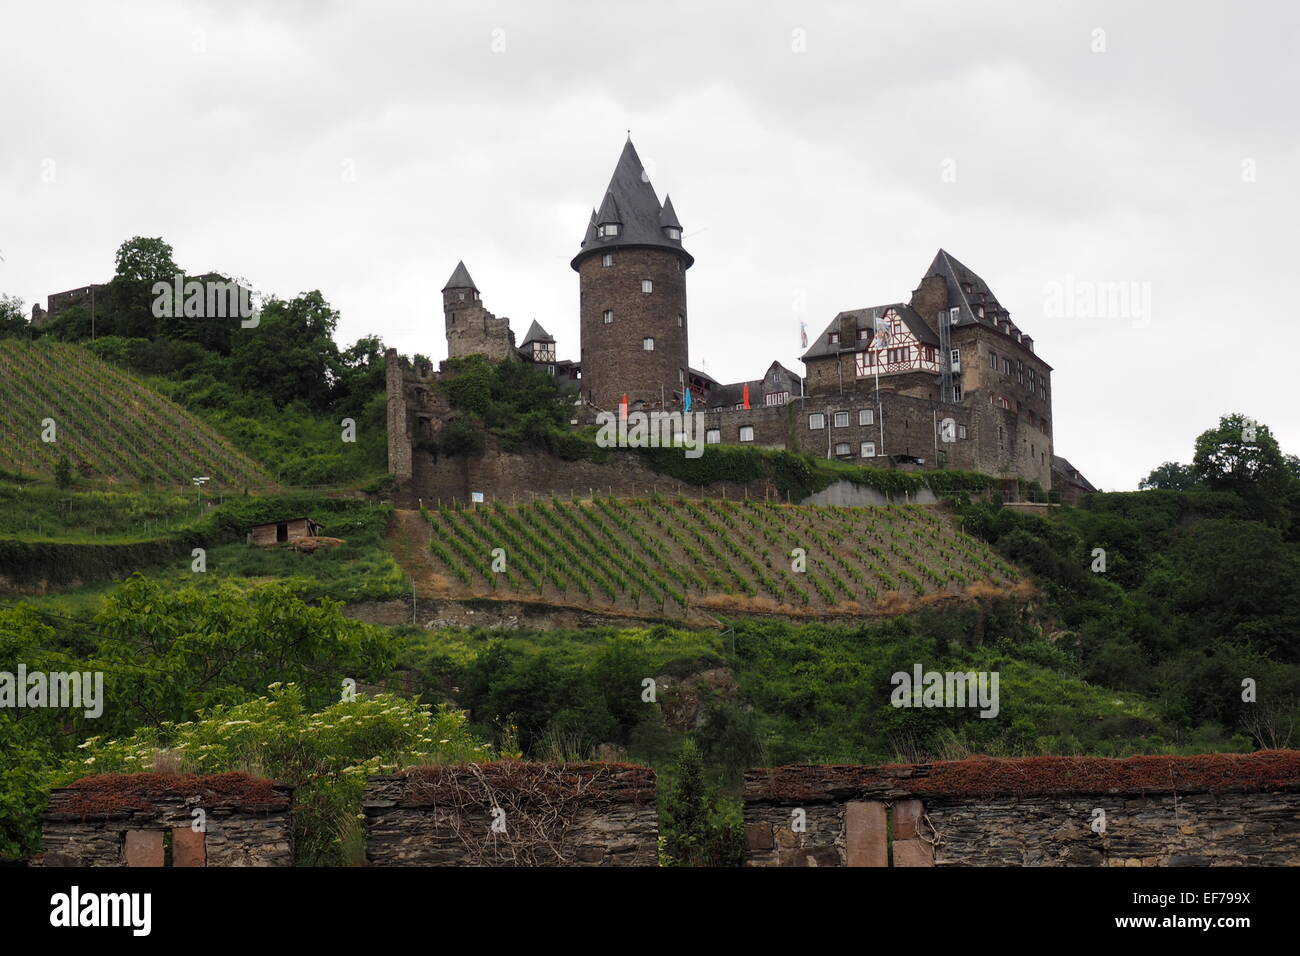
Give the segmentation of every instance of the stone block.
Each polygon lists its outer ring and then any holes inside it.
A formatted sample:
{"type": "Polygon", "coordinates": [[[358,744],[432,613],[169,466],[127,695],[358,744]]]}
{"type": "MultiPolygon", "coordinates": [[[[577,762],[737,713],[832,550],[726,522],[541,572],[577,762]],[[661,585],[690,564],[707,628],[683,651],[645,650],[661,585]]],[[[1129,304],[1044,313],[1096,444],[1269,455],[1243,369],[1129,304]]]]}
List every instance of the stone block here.
{"type": "Polygon", "coordinates": [[[846,804],[845,820],[846,865],[851,867],[888,866],[888,849],[885,804],[873,801],[853,801],[846,804]]]}

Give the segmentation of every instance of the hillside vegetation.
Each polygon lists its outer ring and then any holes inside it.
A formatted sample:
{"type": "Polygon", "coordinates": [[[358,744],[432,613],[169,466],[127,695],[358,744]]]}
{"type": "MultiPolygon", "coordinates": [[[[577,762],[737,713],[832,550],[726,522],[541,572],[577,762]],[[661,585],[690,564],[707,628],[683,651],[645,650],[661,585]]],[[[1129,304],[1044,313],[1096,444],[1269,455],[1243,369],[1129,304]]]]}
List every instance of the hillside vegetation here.
{"type": "Polygon", "coordinates": [[[194,476],[209,476],[213,485],[239,487],[270,484],[266,473],[199,419],[128,374],[75,345],[46,340],[31,342],[0,340],[0,467],[11,471],[52,473],[63,456],[80,476],[170,485],[188,485],[194,476]],[[43,441],[46,419],[53,419],[55,441],[43,441]]]}
{"type": "Polygon", "coordinates": [[[689,606],[798,613],[884,610],[925,594],[956,594],[981,581],[1005,589],[1020,575],[984,543],[962,533],[942,510],[926,507],[850,508],[782,505],[766,502],[693,501],[658,497],[650,499],[596,498],[589,502],[539,501],[526,505],[426,511],[432,529],[429,548],[453,596],[503,596],[570,601],[628,611],[677,611],[689,606]]]}

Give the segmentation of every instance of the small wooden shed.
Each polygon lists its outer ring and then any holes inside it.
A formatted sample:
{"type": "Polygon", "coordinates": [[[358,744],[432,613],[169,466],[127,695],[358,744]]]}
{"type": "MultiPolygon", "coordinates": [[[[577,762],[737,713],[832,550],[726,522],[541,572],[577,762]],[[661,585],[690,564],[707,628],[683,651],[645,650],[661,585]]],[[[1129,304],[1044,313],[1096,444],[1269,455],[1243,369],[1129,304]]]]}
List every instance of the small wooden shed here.
{"type": "Polygon", "coordinates": [[[254,525],[247,535],[248,544],[258,546],[275,546],[307,537],[319,536],[323,529],[319,523],[307,517],[298,517],[254,525]]]}

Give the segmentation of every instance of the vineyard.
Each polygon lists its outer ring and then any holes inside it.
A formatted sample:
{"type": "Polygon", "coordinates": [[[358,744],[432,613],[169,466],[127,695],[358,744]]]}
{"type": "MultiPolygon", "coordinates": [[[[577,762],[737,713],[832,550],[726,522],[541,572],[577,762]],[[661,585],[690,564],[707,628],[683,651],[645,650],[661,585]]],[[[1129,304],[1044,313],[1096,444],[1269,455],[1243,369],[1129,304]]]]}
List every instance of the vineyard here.
{"type": "Polygon", "coordinates": [[[425,511],[431,530],[428,547],[453,596],[499,596],[599,606],[627,612],[679,614],[692,607],[802,614],[822,612],[870,612],[896,606],[901,599],[962,592],[979,582],[1003,588],[1019,580],[1019,574],[983,543],[955,528],[946,512],[926,506],[859,508],[785,505],[765,502],[694,501],[656,497],[644,499],[596,498],[590,502],[540,501],[518,506],[495,505],[425,511]]]}
{"type": "Polygon", "coordinates": [[[46,341],[0,340],[0,470],[51,473],[61,456],[66,455],[75,472],[86,478],[107,478],[165,485],[189,485],[193,476],[210,476],[209,486],[244,487],[269,485],[270,479],[255,462],[233,448],[204,423],[125,372],[101,360],[76,345],[46,341]],[[55,441],[42,440],[52,419],[55,441]]]}

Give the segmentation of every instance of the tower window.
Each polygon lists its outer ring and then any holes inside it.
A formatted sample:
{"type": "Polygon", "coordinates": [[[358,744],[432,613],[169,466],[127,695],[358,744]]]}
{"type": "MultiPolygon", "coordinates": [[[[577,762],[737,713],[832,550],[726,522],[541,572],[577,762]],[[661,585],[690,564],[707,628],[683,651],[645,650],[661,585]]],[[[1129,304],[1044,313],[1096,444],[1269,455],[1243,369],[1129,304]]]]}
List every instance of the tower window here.
{"type": "Polygon", "coordinates": [[[603,323],[608,325],[613,323],[614,316],[613,310],[605,310],[603,313],[603,323]]]}
{"type": "Polygon", "coordinates": [[[655,347],[655,341],[653,337],[643,338],[643,350],[649,351],[653,351],[655,347]]]}
{"type": "Polygon", "coordinates": [[[613,254],[605,254],[602,258],[602,267],[612,267],[614,260],[613,254]]]}
{"type": "Polygon", "coordinates": [[[619,233],[619,224],[610,223],[598,226],[598,237],[603,238],[616,237],[619,233]]]}
{"type": "Polygon", "coordinates": [[[653,292],[653,282],[649,279],[643,279],[641,285],[642,292],[648,294],[653,292]]]}
{"type": "Polygon", "coordinates": [[[681,230],[674,227],[666,227],[666,233],[669,239],[676,240],[680,240],[681,236],[681,230]]]}
{"type": "Polygon", "coordinates": [[[466,293],[462,292],[458,294],[459,301],[464,301],[465,299],[465,294],[466,293]]]}
{"type": "Polygon", "coordinates": [[[677,316],[677,323],[678,327],[684,327],[684,316],[680,312],[677,316]]]}

